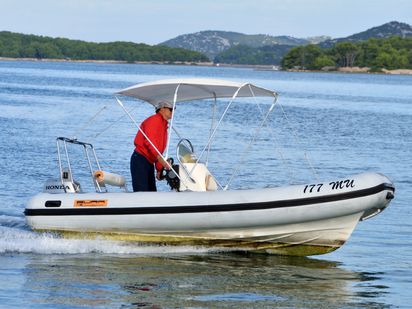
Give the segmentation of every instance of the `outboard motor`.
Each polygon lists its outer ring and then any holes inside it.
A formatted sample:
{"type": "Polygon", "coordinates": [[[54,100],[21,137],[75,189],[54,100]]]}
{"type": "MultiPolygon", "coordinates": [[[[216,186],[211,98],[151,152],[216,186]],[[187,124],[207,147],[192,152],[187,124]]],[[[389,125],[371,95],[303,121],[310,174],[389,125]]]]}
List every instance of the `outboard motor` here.
{"type": "Polygon", "coordinates": [[[171,189],[172,190],[180,191],[180,180],[178,176],[179,172],[179,166],[178,164],[174,164],[174,159],[170,157],[167,160],[170,164],[172,168],[171,170],[167,170],[163,168],[160,175],[160,180],[162,180],[166,179],[167,182],[171,189]]]}
{"type": "Polygon", "coordinates": [[[48,179],[44,185],[43,190],[43,192],[48,193],[76,193],[81,192],[81,190],[80,183],[74,180],[69,170],[65,168],[62,172],[61,179],[48,179]]]}
{"type": "Polygon", "coordinates": [[[177,164],[172,164],[172,169],[167,171],[166,170],[166,175],[165,177],[167,182],[172,190],[180,191],[180,180],[178,176],[177,176],[179,173],[179,165],[177,164]]]}

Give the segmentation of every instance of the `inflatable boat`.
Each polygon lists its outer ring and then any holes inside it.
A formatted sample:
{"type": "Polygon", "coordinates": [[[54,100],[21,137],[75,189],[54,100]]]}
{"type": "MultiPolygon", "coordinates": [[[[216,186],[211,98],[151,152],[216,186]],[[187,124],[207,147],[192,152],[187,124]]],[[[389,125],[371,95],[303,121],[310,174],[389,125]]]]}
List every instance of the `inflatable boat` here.
{"type": "MultiPolygon", "coordinates": [[[[328,253],[342,246],[350,236],[358,222],[371,218],[383,211],[394,197],[395,185],[385,176],[378,173],[364,173],[341,179],[334,179],[304,184],[270,188],[239,190],[229,190],[229,184],[221,185],[202,159],[210,149],[210,144],[223,118],[235,99],[239,97],[273,97],[273,103],[266,112],[261,113],[263,123],[276,103],[277,93],[251,84],[209,79],[172,79],[134,85],[117,93],[116,99],[125,112],[132,118],[118,96],[125,95],[155,105],[164,99],[175,104],[205,99],[215,101],[220,98],[228,98],[229,103],[211,131],[207,144],[198,157],[194,152],[190,140],[181,138],[176,147],[176,162],[168,161],[171,169],[163,174],[172,190],[167,192],[128,192],[125,177],[105,171],[101,168],[92,144],[65,137],[57,138],[60,178],[50,179],[45,183],[43,192],[36,195],[28,202],[25,212],[28,225],[34,230],[58,232],[64,235],[80,237],[97,237],[156,244],[210,246],[227,250],[237,250],[303,256],[328,253]],[[70,145],[84,148],[90,171],[90,177],[96,192],[83,192],[82,185],[74,179],[67,149],[70,145]],[[119,192],[110,192],[111,185],[124,189],[119,192]]],[[[169,125],[173,129],[173,117],[169,125]]]]}

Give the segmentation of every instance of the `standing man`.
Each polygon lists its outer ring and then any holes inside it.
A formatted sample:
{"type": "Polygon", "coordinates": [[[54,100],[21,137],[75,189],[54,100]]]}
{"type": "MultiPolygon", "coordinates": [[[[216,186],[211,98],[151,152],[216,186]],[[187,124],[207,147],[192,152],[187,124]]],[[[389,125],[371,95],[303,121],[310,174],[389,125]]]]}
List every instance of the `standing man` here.
{"type": "Polygon", "coordinates": [[[166,147],[168,134],[168,121],[172,118],[173,106],[170,102],[162,101],[156,105],[156,113],[143,121],[138,132],[134,140],[135,149],[132,155],[130,165],[132,178],[133,190],[134,192],[141,191],[157,191],[155,179],[155,167],[156,169],[156,177],[159,181],[162,168],[169,170],[169,166],[160,154],[163,154],[166,147]],[[141,131],[145,132],[143,135],[141,131]]]}

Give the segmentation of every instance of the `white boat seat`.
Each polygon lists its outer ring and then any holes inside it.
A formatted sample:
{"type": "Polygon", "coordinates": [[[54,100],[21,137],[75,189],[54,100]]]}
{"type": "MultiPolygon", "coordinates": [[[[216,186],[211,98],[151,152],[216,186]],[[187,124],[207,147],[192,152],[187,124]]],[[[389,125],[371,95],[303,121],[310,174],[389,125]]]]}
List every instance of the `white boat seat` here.
{"type": "Polygon", "coordinates": [[[201,163],[182,163],[183,168],[179,169],[179,175],[182,180],[180,183],[180,191],[187,191],[185,190],[194,191],[214,191],[218,189],[218,186],[212,174],[210,173],[205,164],[201,163]],[[191,173],[190,178],[188,173],[191,173]]]}
{"type": "Polygon", "coordinates": [[[217,182],[211,174],[210,174],[206,176],[206,190],[209,191],[216,191],[218,188],[217,182]]]}

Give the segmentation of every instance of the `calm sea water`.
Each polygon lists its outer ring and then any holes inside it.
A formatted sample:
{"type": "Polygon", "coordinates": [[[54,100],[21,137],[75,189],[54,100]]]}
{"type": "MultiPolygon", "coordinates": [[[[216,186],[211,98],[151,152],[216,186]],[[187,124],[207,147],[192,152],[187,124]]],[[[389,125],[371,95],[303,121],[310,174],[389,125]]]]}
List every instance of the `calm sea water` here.
{"type": "MultiPolygon", "coordinates": [[[[43,308],[209,308],[213,307],[282,308],[405,308],[411,305],[412,271],[411,209],[412,191],[412,76],[403,76],[272,72],[247,69],[215,68],[188,66],[129,65],[0,61],[0,307],[43,308]],[[376,171],[388,175],[396,185],[396,196],[389,208],[377,217],[360,223],[350,239],[341,249],[323,256],[301,258],[238,254],[194,247],[142,246],[102,240],[60,239],[57,235],[33,233],[25,223],[23,212],[27,199],[41,190],[45,179],[58,176],[55,143],[57,136],[75,137],[94,144],[102,164],[106,169],[125,175],[130,182],[129,161],[136,129],[114,100],[113,92],[136,83],[174,77],[209,77],[251,82],[280,92],[279,103],[270,120],[259,133],[254,146],[245,154],[239,150],[247,146],[261,119],[253,101],[243,99],[231,109],[217,136],[210,159],[211,169],[223,184],[227,182],[234,167],[239,167],[239,172],[230,185],[234,188],[263,187],[310,181],[316,177],[326,180],[366,171],[376,171]],[[307,157],[316,169],[316,175],[308,168],[307,157]]],[[[208,138],[211,108],[207,103],[180,104],[174,116],[180,134],[191,139],[199,153],[208,138]]],[[[125,104],[138,123],[153,112],[149,105],[125,99],[125,104]]],[[[84,188],[88,186],[81,160],[75,160],[77,175],[84,188]]],[[[268,107],[270,102],[262,102],[261,108],[268,107]]],[[[160,189],[167,190],[166,184],[159,184],[160,189]]],[[[218,112],[223,111],[224,105],[219,105],[218,112]]]]}

